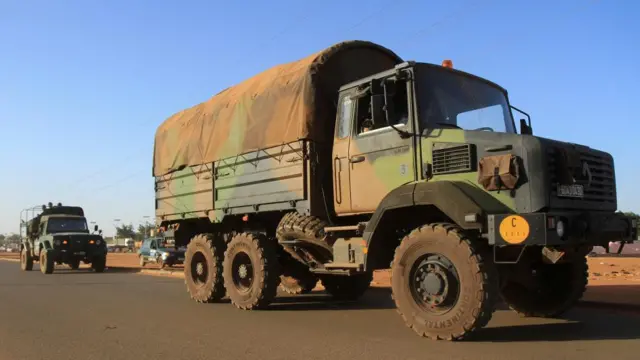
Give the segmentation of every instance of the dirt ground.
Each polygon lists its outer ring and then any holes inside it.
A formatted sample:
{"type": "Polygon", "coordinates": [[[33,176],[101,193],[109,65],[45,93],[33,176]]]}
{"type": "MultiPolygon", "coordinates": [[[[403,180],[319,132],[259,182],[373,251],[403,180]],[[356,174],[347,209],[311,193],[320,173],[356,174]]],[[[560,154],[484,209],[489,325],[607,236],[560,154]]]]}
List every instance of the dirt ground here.
{"type": "MultiPolygon", "coordinates": [[[[600,256],[588,258],[590,272],[589,285],[583,300],[591,302],[599,302],[627,305],[640,306],[640,257],[608,257],[600,256]]],[[[107,266],[111,268],[140,269],[142,273],[153,275],[177,277],[183,277],[183,266],[177,266],[160,271],[158,266],[154,264],[148,264],[141,270],[136,253],[109,253],[107,262],[107,266]]],[[[382,270],[375,273],[372,285],[376,287],[390,287],[390,274],[388,270],[382,270]]],[[[20,256],[16,253],[0,253],[0,258],[7,258],[17,261],[20,256]]],[[[323,289],[319,283],[317,289],[323,289]]]]}

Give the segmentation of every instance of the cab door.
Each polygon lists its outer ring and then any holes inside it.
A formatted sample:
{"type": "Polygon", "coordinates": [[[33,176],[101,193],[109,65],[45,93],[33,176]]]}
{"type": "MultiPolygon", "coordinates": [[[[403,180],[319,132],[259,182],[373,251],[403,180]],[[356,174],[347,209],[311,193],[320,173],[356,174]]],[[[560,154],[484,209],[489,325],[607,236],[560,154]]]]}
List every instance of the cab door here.
{"type": "Polygon", "coordinates": [[[392,92],[388,101],[394,101],[389,108],[394,110],[390,111],[391,121],[395,128],[391,127],[384,117],[380,120],[381,109],[375,108],[381,106],[380,97],[373,99],[374,95],[359,98],[357,103],[355,127],[352,132],[352,138],[349,144],[349,157],[348,161],[351,199],[351,213],[360,213],[373,212],[388,193],[399,186],[416,180],[415,139],[413,134],[413,116],[410,105],[411,93],[410,81],[400,80],[394,83],[392,92]]]}

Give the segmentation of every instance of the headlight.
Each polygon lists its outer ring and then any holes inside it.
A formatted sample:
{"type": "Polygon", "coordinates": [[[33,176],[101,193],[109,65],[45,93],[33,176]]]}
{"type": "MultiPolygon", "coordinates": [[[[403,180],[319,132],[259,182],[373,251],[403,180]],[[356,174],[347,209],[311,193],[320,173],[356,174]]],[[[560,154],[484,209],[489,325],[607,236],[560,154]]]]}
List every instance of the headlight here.
{"type": "Polygon", "coordinates": [[[556,228],[557,234],[561,239],[564,238],[565,234],[565,223],[563,220],[559,220],[557,223],[556,228]]]}
{"type": "Polygon", "coordinates": [[[96,240],[96,245],[100,245],[101,244],[101,240],[97,239],[99,240],[96,240]]]}
{"type": "Polygon", "coordinates": [[[59,246],[60,244],[60,240],[54,240],[54,244],[55,246],[59,246]]]}
{"type": "Polygon", "coordinates": [[[165,259],[169,256],[169,253],[165,252],[163,253],[162,254],[162,258],[165,259]]]}

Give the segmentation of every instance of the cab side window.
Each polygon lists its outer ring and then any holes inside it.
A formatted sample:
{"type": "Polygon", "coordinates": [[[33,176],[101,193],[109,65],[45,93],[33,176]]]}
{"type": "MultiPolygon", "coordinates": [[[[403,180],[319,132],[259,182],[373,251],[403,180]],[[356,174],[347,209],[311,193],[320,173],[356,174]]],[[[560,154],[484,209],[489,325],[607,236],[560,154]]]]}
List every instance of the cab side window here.
{"type": "MultiPolygon", "coordinates": [[[[372,96],[365,96],[358,99],[357,106],[357,133],[360,134],[373,130],[390,127],[390,124],[396,126],[407,125],[409,113],[407,87],[407,81],[402,80],[386,84],[387,90],[387,107],[389,118],[388,123],[383,109],[372,109],[372,96]],[[375,123],[372,115],[375,110],[376,115],[375,123]]],[[[382,102],[380,106],[384,105],[384,100],[382,97],[382,102]]],[[[381,96],[384,94],[372,95],[375,96],[381,96]]]]}
{"type": "Polygon", "coordinates": [[[153,249],[157,249],[156,241],[154,240],[152,240],[150,244],[150,248],[153,249]]]}
{"type": "Polygon", "coordinates": [[[351,126],[352,122],[353,106],[353,101],[350,96],[346,95],[341,100],[339,111],[339,117],[337,133],[337,139],[344,139],[350,135],[351,126]]]}
{"type": "Polygon", "coordinates": [[[356,122],[357,126],[356,129],[358,134],[366,132],[382,127],[381,125],[376,127],[373,121],[371,105],[371,96],[364,96],[357,99],[356,122]]]}

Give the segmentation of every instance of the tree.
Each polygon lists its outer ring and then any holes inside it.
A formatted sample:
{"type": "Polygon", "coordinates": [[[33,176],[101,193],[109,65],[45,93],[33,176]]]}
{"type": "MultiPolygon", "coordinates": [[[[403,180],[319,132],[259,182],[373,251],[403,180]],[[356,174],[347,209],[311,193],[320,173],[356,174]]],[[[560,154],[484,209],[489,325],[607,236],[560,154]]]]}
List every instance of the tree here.
{"type": "Polygon", "coordinates": [[[119,238],[134,238],[136,237],[136,233],[133,229],[133,225],[131,224],[124,224],[120,226],[116,226],[116,236],[119,238]]]}
{"type": "Polygon", "coordinates": [[[1,234],[0,235],[0,245],[3,245],[5,241],[5,235],[1,234]]]}
{"type": "Polygon", "coordinates": [[[152,223],[146,222],[148,223],[140,224],[138,225],[137,234],[136,232],[136,237],[138,240],[142,240],[150,234],[150,230],[155,228],[155,227],[152,223]]]}

